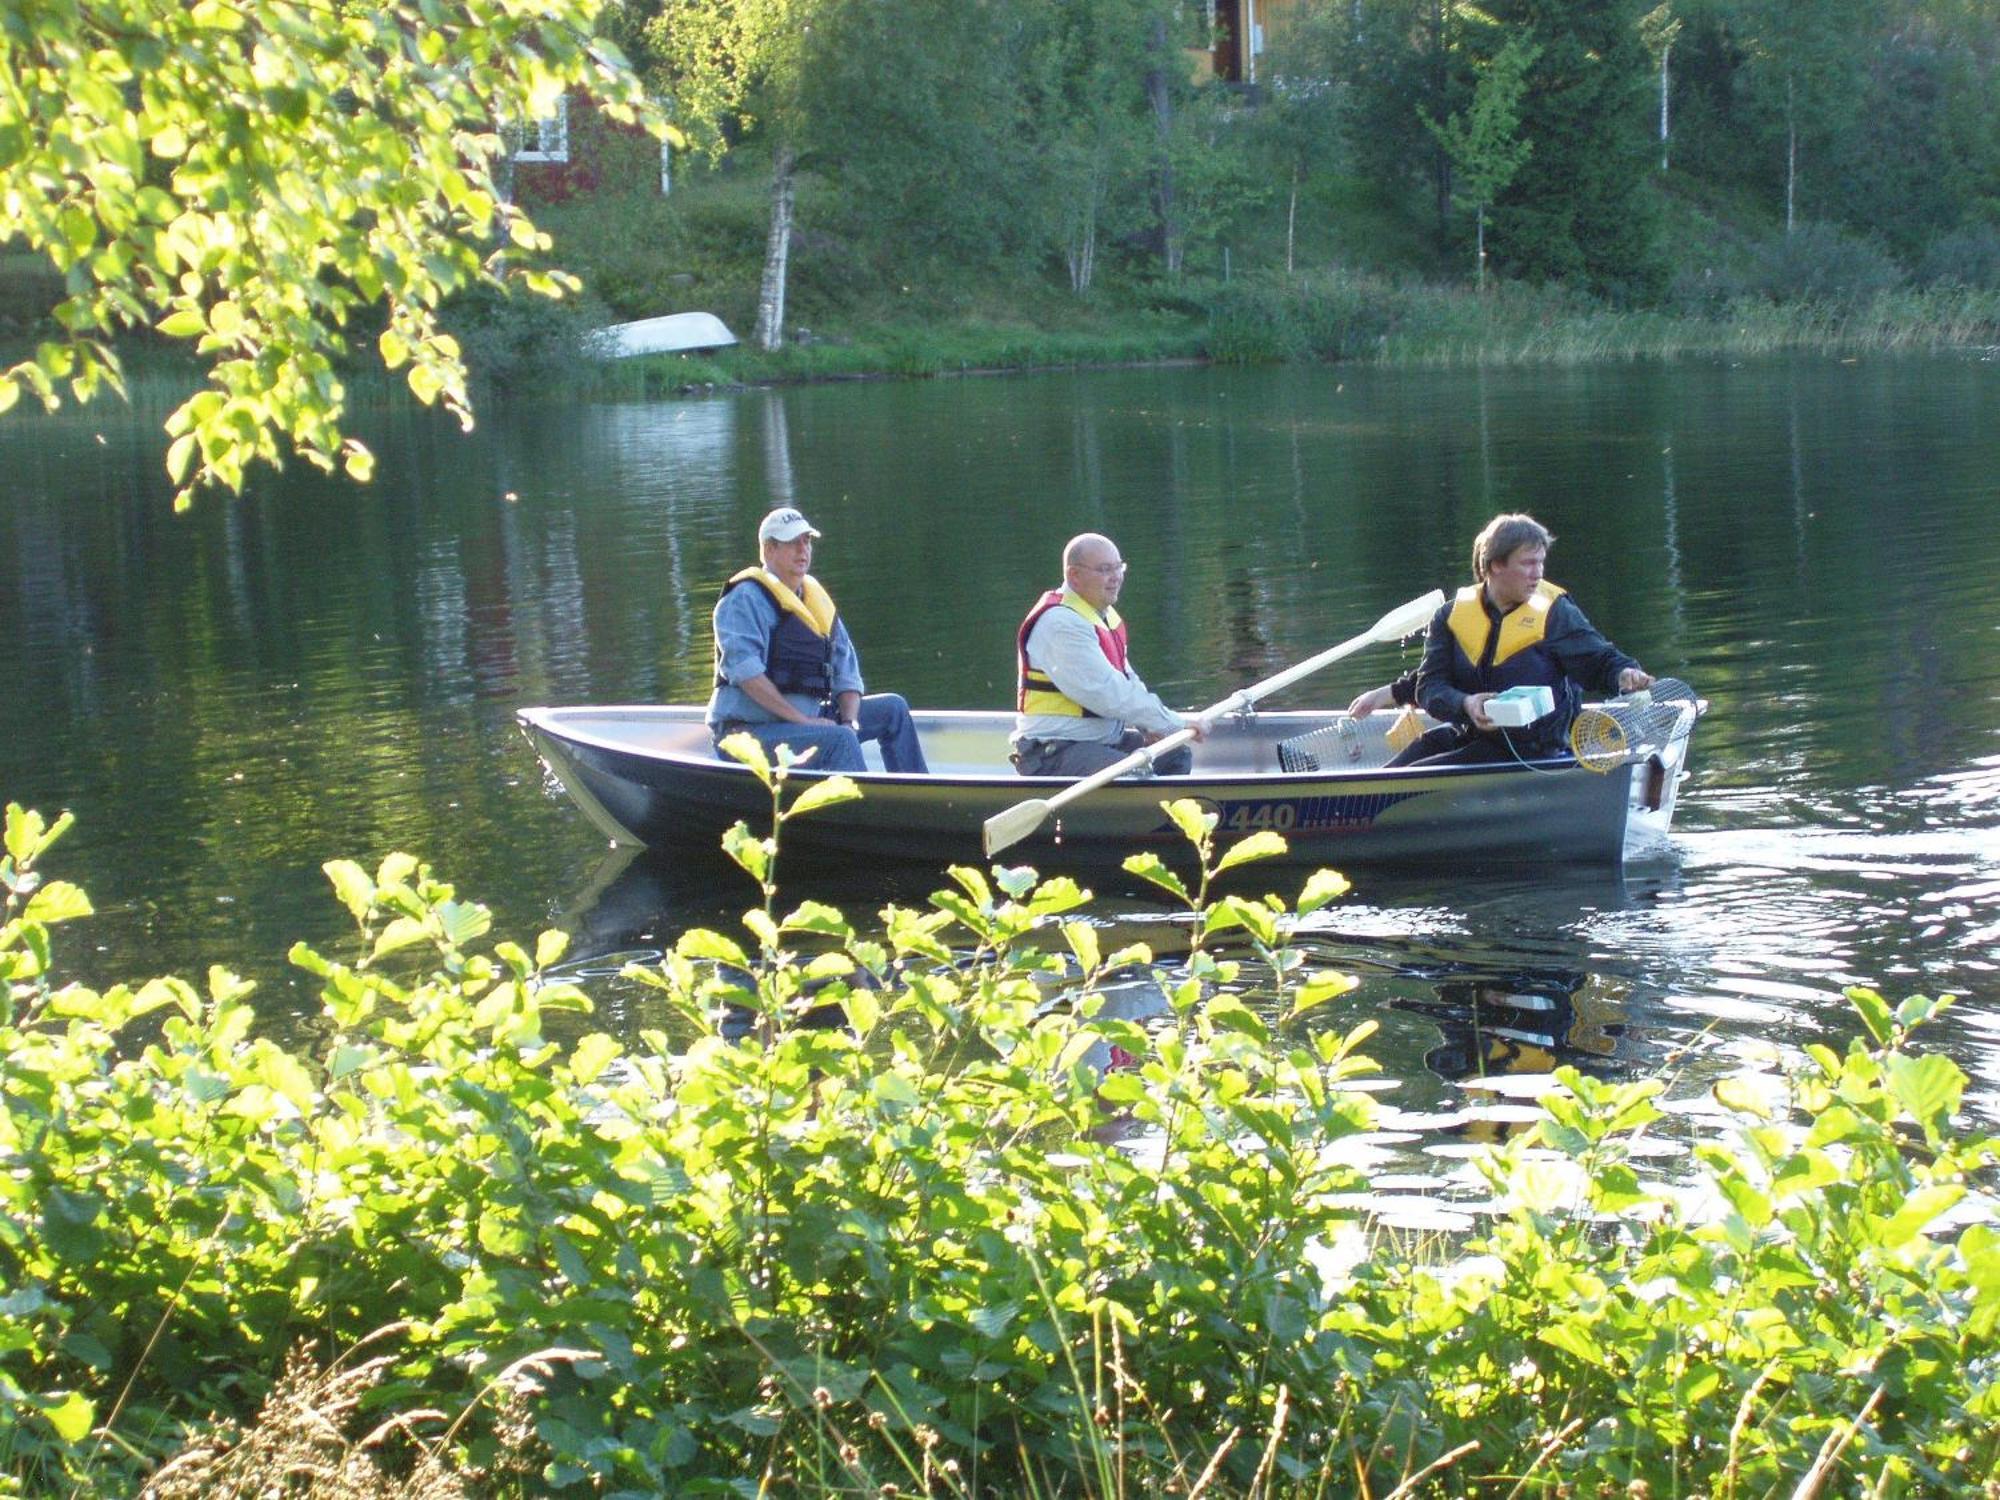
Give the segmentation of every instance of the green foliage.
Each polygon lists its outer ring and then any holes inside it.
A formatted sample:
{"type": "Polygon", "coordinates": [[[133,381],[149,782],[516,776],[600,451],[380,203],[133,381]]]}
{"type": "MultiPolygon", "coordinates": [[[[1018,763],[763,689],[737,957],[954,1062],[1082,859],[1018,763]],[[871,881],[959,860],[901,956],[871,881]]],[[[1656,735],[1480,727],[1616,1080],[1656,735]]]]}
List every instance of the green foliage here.
{"type": "Polygon", "coordinates": [[[1940,238],[1928,248],[1920,269],[1920,277],[1926,284],[1981,290],[2000,291],[2000,227],[1976,226],[1956,231],[1940,238]]]}
{"type": "Polygon", "coordinates": [[[604,0],[554,0],[529,8],[458,11],[418,1],[330,9],[293,0],[80,0],[78,4],[10,9],[0,52],[0,245],[18,239],[65,277],[54,336],[0,375],[0,411],[29,391],[49,407],[121,387],[121,364],[108,339],[135,328],[188,344],[207,367],[211,384],[172,413],[167,466],[184,505],[194,486],[211,480],[238,489],[252,461],[278,462],[284,444],[319,467],[367,477],[372,457],[340,431],[346,396],[334,363],[349,350],[349,322],[372,303],[383,311],[377,349],[417,397],[470,419],[461,346],[439,324],[440,301],[478,283],[558,295],[568,283],[536,268],[544,236],[494,185],[503,121],[548,113],[566,89],[588,89],[621,119],[652,118],[616,51],[591,37],[604,0]]]}
{"type": "Polygon", "coordinates": [[[1519,134],[1521,105],[1528,70],[1539,50],[1519,35],[1509,39],[1479,71],[1471,103],[1440,124],[1427,115],[1421,117],[1455,167],[1455,189],[1473,204],[1480,225],[1477,272],[1483,287],[1485,265],[1484,214],[1496,195],[1508,186],[1532,152],[1533,143],[1519,134]]]}
{"type": "Polygon", "coordinates": [[[1531,280],[1557,280],[1618,299],[1652,301],[1665,282],[1665,267],[1657,241],[1657,212],[1648,184],[1655,152],[1646,127],[1654,70],[1640,30],[1641,0],[1502,0],[1490,9],[1505,26],[1508,45],[1529,44],[1535,51],[1520,115],[1520,134],[1533,148],[1499,195],[1491,216],[1502,265],[1531,280]]]}
{"type": "Polygon", "coordinates": [[[1909,1034],[1951,1003],[1916,997],[1893,1009],[1871,990],[1849,992],[1869,1034],[1840,1053],[1821,1045],[1777,1094],[1722,1081],[1714,1099],[1738,1121],[1730,1140],[1699,1145],[1700,1179],[1686,1196],[1640,1180],[1633,1150],[1659,1118],[1657,1081],[1607,1084],[1565,1069],[1538,1132],[1491,1164],[1490,1175],[1513,1209],[1463,1264],[1411,1277],[1370,1264],[1357,1278],[1354,1308],[1338,1321],[1371,1350],[1370,1401],[1427,1414],[1420,1460],[1468,1440],[1511,1442],[1553,1486],[1573,1484],[1590,1493],[1678,1487],[1718,1495],[1766,1494],[1840,1469],[1849,1489],[1898,1494],[1976,1493],[2000,1480],[2000,1389],[1995,1389],[2000,1251],[1988,1197],[1969,1229],[1957,1215],[1996,1160],[1993,1139],[1952,1133],[1965,1076],[1945,1059],[1908,1054],[1909,1034]]]}
{"type": "Polygon", "coordinates": [[[1898,288],[1905,279],[1898,265],[1880,246],[1826,223],[1801,224],[1793,233],[1769,240],[1760,248],[1747,290],[1778,302],[1813,302],[1838,305],[1862,303],[1898,288]]]}
{"type": "Polygon", "coordinates": [[[1329,361],[1373,358],[1396,317],[1396,300],[1383,295],[1383,289],[1360,278],[1330,275],[1283,280],[1267,276],[1246,276],[1210,290],[1206,300],[1210,321],[1209,356],[1224,363],[1250,363],[1302,359],[1329,361]]]}
{"type": "MultiPolygon", "coordinates": [[[[40,866],[67,824],[8,809],[1,936],[0,1460],[11,1483],[35,1492],[125,1493],[218,1414],[250,1415],[303,1339],[333,1359],[370,1340],[373,1418],[400,1418],[427,1462],[481,1469],[502,1446],[486,1415],[503,1395],[527,1402],[542,1451],[541,1492],[1067,1493],[1472,1492],[1769,1494],[1821,1476],[1886,1493],[1965,1493],[2000,1481],[2000,1242],[1989,1213],[1995,1142],[1956,1129],[1964,1075],[1909,1042],[1949,1002],[1852,995],[1865,1035],[1841,1053],[1820,1045],[1781,1090],[1716,1085],[1732,1133],[1700,1145],[1683,1189],[1638,1177],[1633,1147],[1659,1121],[1658,1082],[1607,1084],[1567,1071],[1535,1139],[1490,1160],[1505,1214],[1461,1255],[1377,1240],[1330,1262],[1356,1211],[1339,1143],[1372,1121],[1358,1048],[1369,1032],[1319,1024],[1351,980],[1309,968],[1293,925],[1347,888],[1322,872],[1296,900],[1208,896],[1214,876],[1280,848],[1271,834],[1219,849],[1214,815],[1185,800],[1165,807],[1196,855],[1184,872],[1149,854],[1128,867],[1188,904],[1192,954],[1163,978],[1166,1012],[1149,1027],[1105,1013],[1103,985],[1147,950],[1104,951],[1075,883],[1022,869],[958,870],[925,909],[888,908],[868,933],[824,905],[777,906],[774,841],[738,826],[727,848],[763,891],[739,938],[691,930],[662,962],[630,972],[652,994],[658,1028],[625,1037],[546,1024],[587,1002],[552,972],[566,941],[489,942],[487,916],[407,856],[325,868],[357,931],[350,956],[293,951],[321,988],[322,1026],[300,1051],[257,1037],[243,986],[225,972],[93,993],[55,978],[49,932],[90,908],[40,866]],[[1222,941],[1246,944],[1278,984],[1278,1008],[1249,1005],[1222,941]],[[1137,1065],[1101,1074],[1089,1060],[1114,1044],[1137,1065]],[[835,1031],[793,1024],[830,1005],[847,1021],[835,1031]],[[755,1019],[738,1042],[718,1026],[727,1007],[755,1019]]],[[[854,792],[838,778],[792,795],[787,757],[733,746],[772,790],[775,825],[854,792]]]]}

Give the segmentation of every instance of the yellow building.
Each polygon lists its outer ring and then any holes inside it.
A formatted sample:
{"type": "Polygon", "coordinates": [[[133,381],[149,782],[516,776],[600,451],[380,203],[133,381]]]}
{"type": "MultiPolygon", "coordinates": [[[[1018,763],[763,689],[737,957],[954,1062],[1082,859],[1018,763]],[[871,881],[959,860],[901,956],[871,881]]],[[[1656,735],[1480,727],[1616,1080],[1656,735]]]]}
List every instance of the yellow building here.
{"type": "Polygon", "coordinates": [[[1206,0],[1211,32],[1211,48],[1197,55],[1196,66],[1198,77],[1214,77],[1237,83],[1258,83],[1267,41],[1286,22],[1300,0],[1206,0]]]}

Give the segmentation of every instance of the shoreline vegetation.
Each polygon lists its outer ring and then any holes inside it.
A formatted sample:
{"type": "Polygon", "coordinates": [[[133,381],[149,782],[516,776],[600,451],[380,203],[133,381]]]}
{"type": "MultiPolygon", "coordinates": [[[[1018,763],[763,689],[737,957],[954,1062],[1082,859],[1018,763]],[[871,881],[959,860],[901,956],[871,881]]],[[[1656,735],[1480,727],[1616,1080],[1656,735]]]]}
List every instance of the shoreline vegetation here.
{"type": "Polygon", "coordinates": [[[701,354],[643,356],[606,367],[596,384],[612,393],[668,396],[688,391],[860,379],[928,378],[1183,364],[1356,364],[1419,368],[1495,368],[1644,360],[1812,353],[1839,356],[1933,352],[2000,354],[2000,292],[1964,289],[1898,290],[1851,302],[1739,302],[1711,313],[1614,308],[1549,290],[1501,286],[1480,295],[1470,289],[1336,274],[1287,280],[1246,279],[1183,293],[1183,311],[1092,315],[1077,329],[988,322],[857,325],[853,330],[814,334],[770,353],[743,346],[701,354]]]}
{"type": "MultiPolygon", "coordinates": [[[[2000,289],[1945,285],[1783,301],[1752,295],[1717,296],[1713,307],[1621,307],[1561,288],[1494,282],[1483,292],[1461,283],[1336,270],[1287,276],[1257,273],[1222,281],[1189,278],[1177,285],[1085,301],[1021,289],[1017,297],[989,285],[956,300],[918,297],[919,307],[843,309],[767,353],[745,344],[713,351],[600,361],[589,353],[590,332],[614,319],[598,301],[474,298],[446,318],[467,351],[479,399],[533,400],[542,388],[611,399],[659,399],[792,384],[991,376],[1209,364],[1519,369],[1627,361],[1820,355],[1841,358],[1928,353],[2000,358],[2000,289]]],[[[122,346],[132,404],[148,407],[182,399],[200,384],[200,365],[174,345],[139,337],[122,346]]],[[[357,358],[341,371],[350,404],[410,401],[404,382],[357,358]]],[[[33,318],[18,297],[0,326],[22,327],[33,318]]]]}
{"type": "Polygon", "coordinates": [[[1911,1039],[1952,1001],[1849,991],[1858,1033],[1843,1052],[1815,1042],[1783,1070],[1692,1080],[1557,1073],[1535,1123],[1475,1155],[1492,1195],[1455,1229],[1393,1230],[1373,1222],[1342,1145],[1375,1127],[1368,1020],[1341,1013],[1352,978],[1310,967],[1293,925],[1349,889],[1322,870],[1292,900],[1213,895],[1214,877],[1282,847],[1269,832],[1223,848],[1195,802],[1165,804],[1190,845],[1180,873],[1152,853],[1127,865],[1188,908],[1190,955],[1163,965],[1142,945],[1106,953],[1085,890],[1026,869],[957,870],[924,909],[889,908],[865,931],[828,906],[777,904],[783,824],[859,791],[836,777],[794,796],[747,735],[731,742],[772,791],[771,834],[736,827],[723,847],[763,894],[737,934],[690,930],[661,961],[625,971],[652,999],[638,1036],[593,1031],[554,931],[526,946],[491,939],[487,914],[409,856],[323,867],[357,927],[348,953],[290,952],[321,990],[322,1027],[294,1049],[257,1035],[246,986],[224,969],[96,992],[62,980],[52,931],[90,917],[89,897],[43,869],[66,826],[10,805],[0,866],[0,1267],[0,1488],[19,1494],[247,1495],[282,1472],[318,1497],[603,1494],[1378,1496],[2000,1494],[2000,1142],[1963,1122],[1964,1072],[1911,1039]],[[1160,984],[1167,1010],[1148,1026],[1110,1015],[1103,995],[1136,972],[1160,984]],[[1246,1004],[1244,959],[1275,978],[1276,993],[1246,1004]]]}

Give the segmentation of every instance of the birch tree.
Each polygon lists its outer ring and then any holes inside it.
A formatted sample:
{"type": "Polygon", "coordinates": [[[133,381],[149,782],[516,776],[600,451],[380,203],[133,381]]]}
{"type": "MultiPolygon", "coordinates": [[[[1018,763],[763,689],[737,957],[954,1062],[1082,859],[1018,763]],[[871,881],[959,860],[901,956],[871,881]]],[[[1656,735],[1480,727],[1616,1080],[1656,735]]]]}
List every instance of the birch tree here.
{"type": "Polygon", "coordinates": [[[1854,117],[1861,95],[1867,39],[1880,33],[1874,23],[1875,0],[1742,0],[1735,12],[1750,58],[1748,77],[1752,96],[1776,122],[1781,147],[1785,230],[1788,236],[1796,230],[1802,161],[1854,117]]]}
{"type": "Polygon", "coordinates": [[[65,279],[54,332],[30,357],[0,370],[0,411],[31,394],[49,408],[124,388],[116,337],[140,329],[191,349],[207,370],[207,385],[169,415],[167,461],[179,508],[205,482],[239,489],[253,462],[281,463],[285,451],[365,480],[374,460],[342,427],[346,397],[334,361],[350,352],[350,326],[365,307],[380,308],[379,357],[421,399],[473,421],[461,351],[437,322],[441,301],[481,281],[555,296],[574,284],[537,266],[548,240],[495,186],[495,166],[504,160],[503,123],[547,115],[571,88],[592,93],[614,117],[661,129],[617,49],[595,37],[603,0],[551,0],[470,10],[414,0],[69,0],[59,5],[8,5],[0,36],[0,242],[44,256],[65,279]]]}
{"type": "Polygon", "coordinates": [[[1441,124],[1424,115],[1424,122],[1453,164],[1457,193],[1473,204],[1476,223],[1476,283],[1483,293],[1487,258],[1485,239],[1486,213],[1493,201],[1512,181],[1531,153],[1532,144],[1520,135],[1521,109],[1528,72],[1540,49],[1520,36],[1512,37],[1478,72],[1472,100],[1466,110],[1454,113],[1441,124]]]}
{"type": "Polygon", "coordinates": [[[726,128],[761,129],[770,143],[772,165],[768,227],[753,343],[768,352],[782,343],[801,144],[809,137],[805,96],[818,40],[814,26],[832,10],[831,0],[668,0],[647,27],[647,38],[669,72],[676,125],[687,132],[692,147],[714,161],[724,153],[726,128]]]}
{"type": "Polygon", "coordinates": [[[1673,46],[1683,28],[1681,19],[1673,15],[1670,3],[1663,3],[1640,19],[1640,30],[1647,47],[1657,61],[1659,80],[1658,138],[1660,146],[1659,169],[1664,173],[1669,167],[1668,145],[1670,137],[1670,57],[1673,46]]]}

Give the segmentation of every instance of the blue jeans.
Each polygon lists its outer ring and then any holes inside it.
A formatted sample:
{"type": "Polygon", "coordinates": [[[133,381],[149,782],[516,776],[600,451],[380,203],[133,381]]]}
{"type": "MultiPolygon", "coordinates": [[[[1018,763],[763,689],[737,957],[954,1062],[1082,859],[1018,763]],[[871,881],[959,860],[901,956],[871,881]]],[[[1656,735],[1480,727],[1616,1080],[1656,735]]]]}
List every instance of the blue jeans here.
{"type": "Polygon", "coordinates": [[[748,731],[769,750],[783,744],[799,754],[810,748],[817,750],[805,769],[830,772],[853,772],[867,769],[861,745],[868,740],[879,742],[886,771],[924,774],[929,769],[905,699],[897,693],[869,694],[859,700],[859,731],[823,719],[804,724],[774,721],[760,723],[734,722],[723,725],[716,735],[717,742],[736,730],[748,731]]]}

